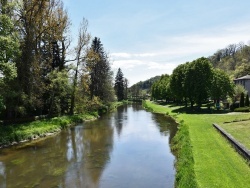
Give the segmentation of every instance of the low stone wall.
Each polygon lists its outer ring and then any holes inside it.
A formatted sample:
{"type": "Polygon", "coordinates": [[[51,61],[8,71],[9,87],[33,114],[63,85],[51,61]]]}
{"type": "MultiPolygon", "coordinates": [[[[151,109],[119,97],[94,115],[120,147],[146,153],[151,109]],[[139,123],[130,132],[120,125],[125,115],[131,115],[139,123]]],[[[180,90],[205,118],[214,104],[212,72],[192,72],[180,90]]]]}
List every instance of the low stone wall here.
{"type": "Polygon", "coordinates": [[[224,137],[228,139],[228,140],[235,148],[238,152],[240,154],[246,159],[249,161],[250,161],[250,150],[249,150],[243,145],[235,139],[232,135],[228,133],[222,128],[218,125],[217,124],[213,124],[213,125],[224,137]]]}

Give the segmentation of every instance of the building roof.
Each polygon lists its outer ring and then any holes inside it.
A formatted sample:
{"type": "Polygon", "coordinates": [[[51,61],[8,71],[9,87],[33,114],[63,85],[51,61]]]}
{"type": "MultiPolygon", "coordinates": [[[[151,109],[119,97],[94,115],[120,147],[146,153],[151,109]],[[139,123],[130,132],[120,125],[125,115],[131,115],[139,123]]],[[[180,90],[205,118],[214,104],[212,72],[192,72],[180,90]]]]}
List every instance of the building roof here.
{"type": "Polygon", "coordinates": [[[241,80],[250,80],[250,75],[246,75],[246,76],[241,77],[233,80],[236,80],[234,81],[241,80]]]}

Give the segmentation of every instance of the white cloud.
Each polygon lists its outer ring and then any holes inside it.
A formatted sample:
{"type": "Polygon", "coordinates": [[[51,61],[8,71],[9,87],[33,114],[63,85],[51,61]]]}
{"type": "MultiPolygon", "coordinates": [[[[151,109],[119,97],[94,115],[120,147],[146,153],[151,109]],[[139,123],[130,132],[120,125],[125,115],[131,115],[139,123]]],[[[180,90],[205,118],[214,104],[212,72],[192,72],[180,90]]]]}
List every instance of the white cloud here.
{"type": "Polygon", "coordinates": [[[121,53],[113,53],[109,54],[113,57],[127,58],[130,58],[132,55],[128,53],[124,53],[120,52],[121,53]]]}
{"type": "Polygon", "coordinates": [[[139,60],[135,60],[131,59],[132,60],[118,60],[113,62],[112,67],[112,68],[116,69],[118,68],[125,69],[131,69],[139,66],[144,64],[144,62],[139,60]]]}

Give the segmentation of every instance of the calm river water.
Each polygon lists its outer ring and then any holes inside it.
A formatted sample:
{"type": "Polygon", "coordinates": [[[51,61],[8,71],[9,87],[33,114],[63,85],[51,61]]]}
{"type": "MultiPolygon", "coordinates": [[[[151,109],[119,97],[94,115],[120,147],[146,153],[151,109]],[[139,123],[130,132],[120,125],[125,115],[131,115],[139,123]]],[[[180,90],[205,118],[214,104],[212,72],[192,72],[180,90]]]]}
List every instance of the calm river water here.
{"type": "Polygon", "coordinates": [[[116,111],[102,117],[98,120],[81,124],[73,128],[64,131],[57,135],[39,141],[0,150],[0,188],[6,188],[38,187],[47,188],[51,187],[68,188],[93,188],[98,187],[113,188],[128,188],[132,187],[139,188],[149,188],[174,187],[175,170],[174,165],[175,156],[171,153],[169,142],[176,132],[176,125],[174,121],[158,114],[147,112],[138,104],[119,107],[116,111]]]}

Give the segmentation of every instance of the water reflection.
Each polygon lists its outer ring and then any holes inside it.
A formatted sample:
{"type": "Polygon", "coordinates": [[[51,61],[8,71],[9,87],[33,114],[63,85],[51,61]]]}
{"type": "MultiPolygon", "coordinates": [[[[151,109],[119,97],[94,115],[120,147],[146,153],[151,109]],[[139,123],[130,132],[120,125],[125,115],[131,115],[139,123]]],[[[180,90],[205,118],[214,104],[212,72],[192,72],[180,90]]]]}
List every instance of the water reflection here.
{"type": "Polygon", "coordinates": [[[137,187],[173,187],[175,171],[174,168],[174,157],[171,152],[169,146],[169,140],[175,133],[174,127],[176,128],[175,124],[161,115],[149,113],[143,110],[140,104],[136,104],[132,106],[119,107],[116,112],[103,116],[100,120],[86,123],[64,131],[57,135],[43,140],[0,150],[0,187],[59,187],[61,188],[68,187],[72,188],[77,187],[137,187]]]}

